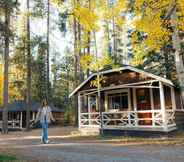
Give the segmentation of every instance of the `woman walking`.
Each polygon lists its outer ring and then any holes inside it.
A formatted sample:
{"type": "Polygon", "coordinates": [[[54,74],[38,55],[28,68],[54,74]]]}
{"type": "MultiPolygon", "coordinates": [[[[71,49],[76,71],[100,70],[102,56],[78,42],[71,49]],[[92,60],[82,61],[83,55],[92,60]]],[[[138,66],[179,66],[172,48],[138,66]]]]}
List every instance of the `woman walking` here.
{"type": "Polygon", "coordinates": [[[36,124],[39,120],[42,127],[42,137],[41,139],[42,143],[47,144],[49,143],[48,136],[48,125],[51,121],[55,122],[55,118],[54,120],[51,110],[51,109],[48,105],[48,103],[46,99],[44,99],[42,103],[41,109],[40,107],[39,109],[36,116],[35,122],[36,124]]]}

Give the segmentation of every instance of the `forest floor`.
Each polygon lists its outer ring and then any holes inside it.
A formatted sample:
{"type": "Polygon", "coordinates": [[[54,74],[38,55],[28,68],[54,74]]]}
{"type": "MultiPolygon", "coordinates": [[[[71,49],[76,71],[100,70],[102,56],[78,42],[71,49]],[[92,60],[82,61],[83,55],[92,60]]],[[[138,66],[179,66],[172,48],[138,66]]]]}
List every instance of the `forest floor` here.
{"type": "Polygon", "coordinates": [[[57,162],[184,162],[184,133],[181,132],[171,137],[152,138],[134,137],[113,137],[108,136],[104,137],[98,136],[81,136],[75,132],[77,132],[77,128],[69,127],[54,127],[49,129],[50,144],[41,144],[40,139],[41,129],[35,129],[28,132],[20,132],[22,131],[11,132],[7,135],[0,135],[0,150],[1,154],[5,153],[3,154],[14,156],[23,161],[41,162],[45,162],[50,161],[57,162]]]}

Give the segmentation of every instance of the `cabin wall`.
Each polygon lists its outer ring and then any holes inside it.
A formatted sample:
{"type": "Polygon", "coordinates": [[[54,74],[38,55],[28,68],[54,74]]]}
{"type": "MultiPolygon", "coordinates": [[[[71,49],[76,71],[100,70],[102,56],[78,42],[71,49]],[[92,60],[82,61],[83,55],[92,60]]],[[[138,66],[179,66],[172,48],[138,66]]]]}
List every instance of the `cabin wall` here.
{"type": "MultiPolygon", "coordinates": [[[[102,75],[106,78],[103,80],[106,80],[102,83],[102,87],[105,87],[119,85],[133,83],[144,81],[154,80],[152,78],[142,74],[130,71],[131,70],[126,70],[122,72],[120,71],[121,72],[116,72],[108,74],[106,74],[102,75]]],[[[97,88],[91,86],[91,82],[90,81],[84,85],[81,89],[80,91],[92,89],[97,88]]],[[[91,81],[95,79],[95,78],[94,76],[91,80],[91,81]]]]}
{"type": "Polygon", "coordinates": [[[175,89],[175,95],[176,105],[176,109],[182,109],[181,104],[181,98],[180,91],[177,89],[175,89]]]}
{"type": "Polygon", "coordinates": [[[164,86],[164,91],[165,103],[166,109],[172,109],[172,105],[171,92],[171,88],[168,86],[164,86]]]}
{"type": "Polygon", "coordinates": [[[64,113],[62,112],[54,112],[52,113],[55,120],[56,120],[56,124],[59,124],[64,125],[64,113]]]}
{"type": "Polygon", "coordinates": [[[175,121],[178,128],[184,128],[184,111],[176,111],[175,114],[175,121]]]}
{"type": "Polygon", "coordinates": [[[136,94],[137,106],[137,110],[151,110],[151,103],[150,98],[150,94],[149,90],[151,89],[145,88],[140,88],[136,89],[136,94]]]}
{"type": "Polygon", "coordinates": [[[175,113],[175,121],[178,128],[184,128],[184,113],[181,103],[181,98],[180,93],[178,89],[175,89],[175,95],[176,105],[176,109],[177,109],[175,113]]]}
{"type": "Polygon", "coordinates": [[[153,100],[154,106],[154,110],[159,110],[161,108],[160,103],[160,94],[159,89],[155,89],[151,90],[153,91],[153,100]]]}

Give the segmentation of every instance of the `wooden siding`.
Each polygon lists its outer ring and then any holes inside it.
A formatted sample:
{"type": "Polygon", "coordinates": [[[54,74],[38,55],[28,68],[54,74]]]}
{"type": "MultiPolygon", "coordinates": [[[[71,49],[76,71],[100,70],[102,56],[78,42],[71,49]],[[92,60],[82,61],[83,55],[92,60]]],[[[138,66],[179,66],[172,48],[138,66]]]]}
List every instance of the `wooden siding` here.
{"type": "Polygon", "coordinates": [[[52,113],[54,118],[55,119],[57,124],[62,124],[63,126],[64,122],[64,113],[62,112],[54,112],[52,113]]]}
{"type": "Polygon", "coordinates": [[[175,94],[176,106],[177,109],[181,109],[181,99],[179,90],[175,90],[175,94]]]}
{"type": "Polygon", "coordinates": [[[172,109],[172,105],[171,94],[171,88],[167,86],[164,86],[164,90],[165,102],[166,109],[172,109]]]}
{"type": "MultiPolygon", "coordinates": [[[[133,72],[129,70],[126,70],[122,72],[116,72],[108,74],[104,74],[103,76],[105,77],[103,84],[102,82],[102,87],[106,87],[111,86],[119,85],[131,83],[137,83],[137,82],[153,80],[153,78],[147,76],[139,73],[133,72]]],[[[96,88],[91,86],[91,81],[95,79],[95,77],[94,77],[86,83],[81,89],[80,91],[85,90],[96,88]]]]}
{"type": "Polygon", "coordinates": [[[176,111],[175,114],[175,121],[178,128],[184,128],[184,111],[176,111]]]}

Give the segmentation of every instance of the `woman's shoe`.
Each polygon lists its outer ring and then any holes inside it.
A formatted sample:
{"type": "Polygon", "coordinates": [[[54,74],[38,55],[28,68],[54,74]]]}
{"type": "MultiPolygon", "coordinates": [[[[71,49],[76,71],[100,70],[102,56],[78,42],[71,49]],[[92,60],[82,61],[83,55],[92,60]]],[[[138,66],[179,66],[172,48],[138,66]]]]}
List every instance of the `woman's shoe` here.
{"type": "Polygon", "coordinates": [[[44,143],[47,144],[51,141],[48,140],[44,143]]]}
{"type": "Polygon", "coordinates": [[[41,137],[41,143],[44,143],[44,141],[41,137]]]}

